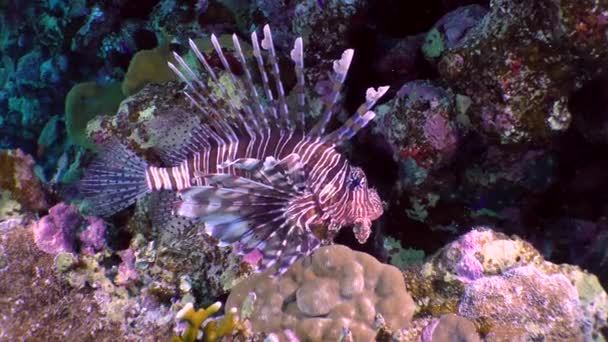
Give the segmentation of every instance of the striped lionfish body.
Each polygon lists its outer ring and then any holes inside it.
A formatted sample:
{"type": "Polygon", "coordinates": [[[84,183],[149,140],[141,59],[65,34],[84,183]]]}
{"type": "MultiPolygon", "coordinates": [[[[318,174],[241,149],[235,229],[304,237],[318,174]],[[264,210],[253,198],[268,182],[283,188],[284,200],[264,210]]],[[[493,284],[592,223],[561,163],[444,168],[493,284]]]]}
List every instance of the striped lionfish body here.
{"type": "MultiPolygon", "coordinates": [[[[306,108],[302,38],[296,39],[291,55],[295,67],[297,104],[292,108],[288,107],[270,31],[267,24],[263,29],[264,37],[260,42],[255,32],[251,36],[254,61],[261,83],[259,90],[254,84],[253,76],[236,35],[232,35],[234,47],[244,74],[241,78],[244,86],[239,86],[239,79],[233,72],[215,36],[211,35],[211,41],[219,58],[237,90],[240,106],[228,101],[228,115],[220,113],[220,101],[179,54],[173,54],[177,63],[168,65],[186,85],[184,93],[209,123],[199,125],[191,134],[191,141],[179,151],[171,155],[172,167],[151,166],[124,146],[115,142],[109,143],[92,163],[81,183],[81,188],[99,215],[108,216],[132,204],[145,193],[176,192],[176,200],[166,203],[172,214],[204,221],[207,232],[224,244],[235,244],[237,253],[244,255],[257,249],[262,254],[261,271],[278,263],[277,272],[282,274],[300,256],[309,254],[319,246],[322,238],[319,228],[331,233],[346,225],[353,225],[356,237],[363,244],[370,234],[371,222],[383,214],[382,203],[375,189],[368,187],[364,172],[351,164],[336,148],[353,136],[376,115],[370,110],[389,87],[368,88],[365,101],[341,127],[330,133],[324,131],[333,114],[353,56],[353,50],[346,50],[340,59],[335,61],[332,93],[326,97],[324,113],[311,129],[306,129],[304,114],[306,108]]],[[[227,99],[227,91],[218,81],[218,77],[196,45],[190,39],[190,48],[210,77],[227,99]]]]}

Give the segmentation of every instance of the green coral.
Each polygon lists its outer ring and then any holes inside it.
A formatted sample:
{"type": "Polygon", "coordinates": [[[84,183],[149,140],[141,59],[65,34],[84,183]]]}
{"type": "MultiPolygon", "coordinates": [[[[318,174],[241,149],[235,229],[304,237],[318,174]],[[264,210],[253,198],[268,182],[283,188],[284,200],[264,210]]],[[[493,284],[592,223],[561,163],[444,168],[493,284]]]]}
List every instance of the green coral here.
{"type": "Polygon", "coordinates": [[[168,62],[177,64],[172,54],[170,46],[170,39],[162,34],[161,41],[157,47],[147,50],[140,50],[132,57],[126,74],[121,85],[122,93],[127,96],[133,95],[142,89],[147,83],[156,83],[161,84],[179,79],[177,77],[169,67],[168,62]]]}
{"type": "Polygon", "coordinates": [[[445,49],[445,47],[442,34],[438,30],[437,28],[433,28],[426,34],[425,41],[422,47],[422,50],[425,56],[430,59],[434,59],[440,57],[445,49]]]}
{"type": "Polygon", "coordinates": [[[81,167],[81,161],[84,155],[82,150],[78,150],[77,154],[74,161],[69,166],[61,176],[59,181],[64,184],[70,184],[74,183],[82,177],[83,170],[81,167]]]}
{"type": "Polygon", "coordinates": [[[24,126],[32,126],[40,124],[40,104],[38,100],[34,98],[20,97],[12,97],[8,99],[9,111],[13,111],[21,113],[21,124],[24,126]]]}
{"type": "Polygon", "coordinates": [[[422,167],[419,166],[414,158],[409,157],[401,163],[401,171],[402,175],[407,182],[417,186],[422,184],[426,179],[428,175],[428,171],[422,167]]]}
{"type": "Polygon", "coordinates": [[[74,267],[77,262],[77,258],[71,253],[67,252],[63,252],[61,253],[56,255],[54,259],[54,266],[55,270],[59,273],[64,273],[68,271],[74,267]]]}
{"type": "Polygon", "coordinates": [[[66,128],[68,135],[73,142],[85,148],[94,148],[94,144],[89,140],[86,134],[87,123],[92,119],[98,115],[111,115],[115,114],[121,101],[124,99],[120,83],[115,83],[107,85],[100,85],[94,82],[86,82],[75,85],[68,93],[65,100],[65,118],[66,128]]]}
{"type": "Polygon", "coordinates": [[[426,198],[421,199],[413,197],[410,197],[411,208],[405,210],[407,216],[414,220],[421,222],[425,222],[425,221],[428,216],[428,208],[434,208],[439,200],[440,199],[439,195],[432,193],[428,193],[426,198]]]}
{"type": "Polygon", "coordinates": [[[388,236],[384,240],[384,246],[388,253],[389,257],[389,263],[399,268],[400,269],[404,269],[410,266],[420,264],[424,262],[425,255],[424,251],[420,250],[413,249],[407,248],[403,248],[400,241],[388,236]]]}
{"type": "Polygon", "coordinates": [[[36,143],[40,146],[48,147],[51,146],[57,142],[59,126],[59,116],[52,116],[47,122],[41,132],[36,143]]]}

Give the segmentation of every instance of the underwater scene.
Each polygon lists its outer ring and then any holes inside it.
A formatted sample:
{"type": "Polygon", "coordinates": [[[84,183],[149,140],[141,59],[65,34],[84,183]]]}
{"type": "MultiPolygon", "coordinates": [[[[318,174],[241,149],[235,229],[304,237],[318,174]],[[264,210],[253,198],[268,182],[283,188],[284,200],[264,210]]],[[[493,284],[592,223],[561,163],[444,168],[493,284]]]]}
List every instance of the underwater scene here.
{"type": "Polygon", "coordinates": [[[0,0],[0,341],[89,341],[426,342],[490,342],[607,341],[608,333],[608,0],[0,0]]]}

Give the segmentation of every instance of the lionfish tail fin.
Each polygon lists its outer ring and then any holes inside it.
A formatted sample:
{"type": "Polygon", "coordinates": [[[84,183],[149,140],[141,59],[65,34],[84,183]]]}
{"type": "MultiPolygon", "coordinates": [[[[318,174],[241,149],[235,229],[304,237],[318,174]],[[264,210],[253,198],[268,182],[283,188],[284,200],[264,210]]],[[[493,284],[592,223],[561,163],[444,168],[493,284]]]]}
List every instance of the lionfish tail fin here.
{"type": "Polygon", "coordinates": [[[86,169],[85,174],[79,185],[79,190],[90,206],[92,213],[99,216],[107,217],[133,204],[141,197],[150,191],[151,187],[146,172],[148,165],[144,160],[113,138],[101,147],[97,156],[86,169]]]}
{"type": "Polygon", "coordinates": [[[379,99],[388,91],[389,86],[383,86],[376,89],[369,87],[366,92],[366,101],[360,105],[355,114],[350,117],[343,125],[331,133],[322,138],[323,142],[329,145],[339,145],[353,137],[359,131],[367,125],[374,118],[376,114],[371,110],[379,99]]]}

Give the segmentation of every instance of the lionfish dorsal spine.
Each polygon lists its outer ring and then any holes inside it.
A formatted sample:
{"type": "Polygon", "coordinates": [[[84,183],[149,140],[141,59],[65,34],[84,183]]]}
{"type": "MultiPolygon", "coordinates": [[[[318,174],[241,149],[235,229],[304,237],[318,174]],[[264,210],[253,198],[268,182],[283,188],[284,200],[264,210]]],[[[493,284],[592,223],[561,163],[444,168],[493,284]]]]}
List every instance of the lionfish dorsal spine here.
{"type": "Polygon", "coordinates": [[[340,59],[333,62],[334,75],[332,78],[332,91],[328,96],[324,96],[324,111],[316,125],[311,129],[310,134],[317,136],[323,136],[327,125],[330,121],[334,113],[337,101],[338,101],[342,87],[348,73],[352,60],[355,51],[351,49],[346,49],[343,53],[340,59]]]}
{"type": "Polygon", "coordinates": [[[361,104],[353,115],[340,127],[331,133],[323,137],[322,140],[326,145],[334,146],[339,145],[352,137],[360,130],[368,124],[377,115],[371,109],[377,102],[388,90],[390,86],[383,86],[376,89],[371,87],[367,89],[365,102],[361,104]]]}
{"type": "MultiPolygon", "coordinates": [[[[253,113],[253,111],[249,105],[249,96],[246,96],[242,88],[238,86],[239,83],[227,60],[219,43],[215,34],[211,34],[211,40],[212,44],[224,68],[227,72],[231,80],[233,86],[236,90],[238,95],[241,100],[243,109],[246,115],[242,118],[248,121],[252,124],[254,129],[259,129],[259,124],[256,117],[253,113]]],[[[233,106],[232,101],[228,100],[231,106],[233,106]]],[[[233,108],[236,113],[240,112],[235,108],[233,108]]],[[[247,130],[250,127],[246,126],[247,130]]]]}
{"type": "Polygon", "coordinates": [[[234,47],[245,75],[245,82],[248,89],[251,95],[251,99],[250,102],[252,102],[254,112],[256,116],[256,120],[261,127],[268,128],[269,124],[268,118],[266,117],[264,107],[260,101],[258,92],[253,82],[253,78],[246,59],[244,55],[238,38],[236,34],[233,34],[232,37],[234,47]]]}
{"type": "MultiPolygon", "coordinates": [[[[195,73],[179,55],[175,54],[176,60],[185,73],[169,62],[171,68],[193,93],[183,92],[195,106],[204,114],[212,116],[218,120],[211,120],[210,125],[215,127],[218,133],[228,135],[230,139],[238,137],[235,130],[244,131],[253,139],[264,130],[267,134],[273,125],[289,131],[296,130],[305,132],[305,113],[306,107],[303,40],[299,36],[295,41],[289,57],[293,60],[297,83],[295,87],[297,108],[294,118],[288,107],[270,27],[266,24],[263,28],[264,38],[260,41],[255,30],[251,35],[251,43],[267,105],[262,103],[237,36],[233,34],[232,38],[238,60],[245,75],[245,88],[239,87],[237,78],[226,58],[216,36],[211,34],[211,42],[224,68],[229,73],[230,81],[235,87],[242,104],[242,109],[238,109],[232,101],[228,100],[229,108],[234,115],[230,118],[223,117],[217,110],[218,100],[195,73]],[[261,49],[267,50],[266,58],[270,67],[270,73],[276,87],[275,91],[271,90],[270,78],[261,49]],[[234,118],[239,118],[236,123],[234,118]]],[[[326,134],[326,127],[335,113],[342,88],[347,76],[354,54],[353,49],[346,49],[340,59],[333,61],[333,75],[331,79],[331,92],[322,97],[323,107],[321,117],[305,135],[309,137],[315,137],[330,146],[336,146],[351,138],[374,118],[375,114],[371,109],[376,102],[386,91],[389,87],[381,87],[376,90],[370,87],[367,91],[366,102],[359,107],[356,113],[339,128],[333,132],[326,134]]],[[[219,80],[217,75],[195,43],[190,38],[189,42],[190,48],[225,98],[229,99],[228,93],[225,87],[219,80]]]]}
{"type": "MultiPolygon", "coordinates": [[[[228,92],[224,86],[220,81],[208,62],[193,40],[189,39],[189,44],[191,49],[194,53],[214,82],[216,87],[219,89],[228,104],[232,117],[228,118],[219,114],[215,108],[211,108],[216,120],[211,120],[212,124],[215,124],[219,131],[229,135],[232,138],[237,138],[233,125],[227,124],[230,122],[234,122],[234,117],[238,116],[246,120],[254,120],[251,110],[246,103],[243,103],[243,107],[247,115],[244,116],[240,115],[240,111],[230,99],[228,92]]],[[[230,76],[233,83],[234,88],[236,88],[239,96],[243,101],[247,98],[239,87],[236,86],[236,78],[228,63],[216,37],[212,33],[211,38],[212,44],[223,66],[230,76]]],[[[248,124],[243,127],[249,131],[250,129],[248,124]]],[[[217,99],[213,102],[217,104],[217,99]]]]}
{"type": "Polygon", "coordinates": [[[193,91],[198,100],[194,99],[188,92],[184,91],[186,95],[197,108],[205,115],[210,115],[197,101],[201,101],[205,104],[205,108],[210,108],[212,111],[215,106],[210,106],[209,101],[214,105],[217,103],[217,99],[210,92],[204,82],[201,81],[187,63],[183,59],[180,55],[173,51],[173,57],[187,74],[190,77],[186,77],[172,62],[168,62],[169,67],[174,71],[179,78],[187,84],[188,88],[193,91]]]}
{"type": "Polygon", "coordinates": [[[294,90],[296,93],[298,109],[297,108],[295,121],[298,129],[304,131],[306,127],[305,122],[305,109],[306,105],[304,67],[304,58],[303,41],[301,37],[298,37],[294,42],[294,46],[290,53],[290,57],[294,63],[294,69],[297,82],[294,90]]]}
{"type": "Polygon", "coordinates": [[[254,30],[251,35],[251,41],[253,50],[253,54],[255,58],[262,81],[262,86],[266,95],[267,99],[270,104],[269,109],[273,119],[275,123],[279,121],[278,113],[276,109],[274,97],[270,88],[269,80],[264,63],[257,34],[254,30]]]}
{"type": "MultiPolygon", "coordinates": [[[[174,52],[174,58],[182,68],[191,78],[186,77],[174,64],[168,62],[169,67],[175,72],[178,77],[184,81],[192,92],[184,91],[183,93],[200,112],[207,117],[213,116],[218,117],[220,116],[216,109],[217,100],[207,87],[187,64],[180,55],[174,52]],[[200,102],[204,103],[202,106],[200,102]]],[[[224,134],[228,137],[232,137],[236,138],[236,133],[232,126],[228,125],[226,120],[211,120],[211,124],[220,132],[224,134]]],[[[206,61],[192,40],[189,41],[192,49],[202,63],[207,66],[206,61]]],[[[203,125],[201,125],[196,130],[205,130],[204,134],[210,136],[213,132],[203,125]]],[[[219,84],[220,89],[224,93],[227,91],[219,84]]],[[[233,106],[231,110],[236,110],[233,106]]],[[[208,72],[214,72],[209,69],[208,72]]]]}
{"type": "Polygon", "coordinates": [[[284,87],[281,78],[279,66],[271,31],[269,25],[264,25],[263,30],[264,36],[261,42],[262,48],[268,51],[269,60],[271,67],[271,73],[274,79],[278,101],[278,114],[281,119],[281,123],[287,128],[294,128],[289,117],[289,112],[286,101],[284,87]]]}
{"type": "MultiPolygon", "coordinates": [[[[233,122],[234,118],[228,118],[220,114],[216,109],[218,101],[207,88],[201,80],[197,76],[193,76],[200,81],[196,82],[202,84],[205,90],[205,94],[202,94],[195,89],[194,92],[201,97],[201,95],[206,95],[213,99],[213,104],[209,108],[215,120],[210,120],[212,125],[214,125],[221,133],[229,135],[232,137],[236,138],[236,133],[233,126],[228,124],[229,122],[233,122]]],[[[204,56],[198,48],[195,42],[191,39],[189,39],[189,44],[191,49],[199,61],[204,67],[207,72],[214,82],[215,86],[219,89],[223,97],[227,100],[229,109],[233,117],[236,117],[240,112],[236,106],[230,99],[227,91],[223,84],[219,80],[216,74],[213,70],[204,56]]],[[[221,60],[223,55],[220,48],[218,54],[221,60]]],[[[233,74],[229,68],[227,70],[231,76],[233,74]]],[[[190,100],[196,105],[195,101],[189,96],[190,100]]],[[[212,44],[215,39],[212,34],[212,44]]]]}

